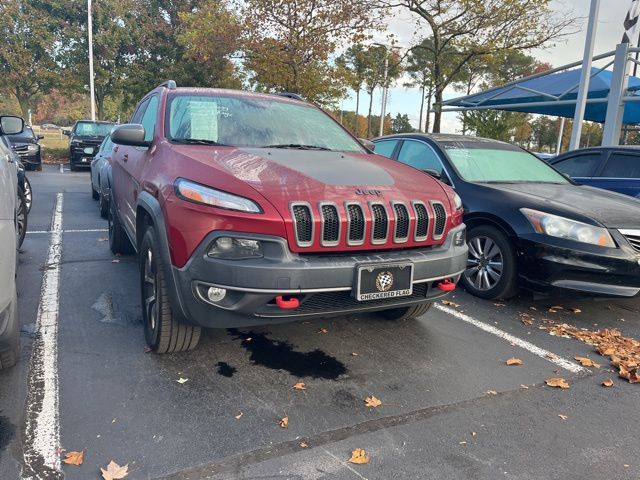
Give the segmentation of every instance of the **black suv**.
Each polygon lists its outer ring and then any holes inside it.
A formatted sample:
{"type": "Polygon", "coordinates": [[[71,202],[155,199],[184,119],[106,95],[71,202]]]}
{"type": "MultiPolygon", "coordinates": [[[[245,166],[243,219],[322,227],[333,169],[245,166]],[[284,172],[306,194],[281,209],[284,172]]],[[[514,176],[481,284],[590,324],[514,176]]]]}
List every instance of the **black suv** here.
{"type": "Polygon", "coordinates": [[[13,135],[7,135],[6,137],[15,153],[17,154],[20,160],[28,170],[42,170],[41,157],[41,147],[38,142],[45,137],[40,135],[35,135],[33,129],[29,126],[25,126],[21,133],[13,135]]]}
{"type": "Polygon", "coordinates": [[[64,134],[70,137],[69,150],[69,157],[70,167],[73,172],[80,166],[90,167],[93,158],[99,149],[100,145],[104,139],[110,132],[114,125],[112,122],[81,120],[76,122],[72,130],[63,130],[64,134]]]}

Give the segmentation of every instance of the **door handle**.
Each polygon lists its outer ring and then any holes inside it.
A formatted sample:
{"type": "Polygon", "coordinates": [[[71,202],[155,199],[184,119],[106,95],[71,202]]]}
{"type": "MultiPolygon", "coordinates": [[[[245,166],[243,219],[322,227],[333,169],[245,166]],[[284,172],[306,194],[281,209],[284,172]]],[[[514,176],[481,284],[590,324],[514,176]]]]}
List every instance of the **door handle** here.
{"type": "Polygon", "coordinates": [[[124,154],[123,157],[123,161],[127,162],[128,160],[128,154],[124,154]]]}

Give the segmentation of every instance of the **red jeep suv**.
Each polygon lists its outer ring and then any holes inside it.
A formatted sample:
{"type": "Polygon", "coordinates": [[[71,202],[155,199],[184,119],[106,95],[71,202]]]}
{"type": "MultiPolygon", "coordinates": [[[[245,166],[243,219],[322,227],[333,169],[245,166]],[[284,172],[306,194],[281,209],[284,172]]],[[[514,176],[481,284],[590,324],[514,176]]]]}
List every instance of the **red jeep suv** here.
{"type": "Polygon", "coordinates": [[[149,93],[138,105],[130,123],[115,128],[110,139],[116,144],[108,173],[111,192],[109,219],[109,243],[114,254],[138,251],[144,327],[148,347],[159,353],[189,350],[197,344],[201,327],[240,327],[378,310],[386,319],[402,319],[420,316],[429,308],[430,302],[452,290],[466,266],[467,251],[460,199],[451,188],[417,170],[372,153],[321,109],[288,95],[270,95],[217,89],[179,88],[171,80],[149,93]]]}

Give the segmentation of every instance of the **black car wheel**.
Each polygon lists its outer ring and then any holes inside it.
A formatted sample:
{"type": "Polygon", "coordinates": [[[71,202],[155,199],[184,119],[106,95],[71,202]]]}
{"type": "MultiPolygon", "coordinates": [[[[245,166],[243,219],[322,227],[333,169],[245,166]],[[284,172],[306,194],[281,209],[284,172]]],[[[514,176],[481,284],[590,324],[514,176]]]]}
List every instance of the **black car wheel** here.
{"type": "Polygon", "coordinates": [[[466,236],[469,249],[469,256],[466,269],[462,277],[462,283],[467,290],[474,295],[485,299],[509,298],[517,294],[517,272],[515,252],[507,236],[494,226],[483,225],[471,229],[466,236]]]}
{"type": "Polygon", "coordinates": [[[98,200],[99,204],[100,215],[103,219],[108,217],[109,208],[109,204],[104,195],[102,191],[100,191],[98,200]]]}
{"type": "Polygon", "coordinates": [[[94,200],[98,200],[99,198],[99,193],[94,189],[93,185],[93,181],[91,181],[91,189],[92,199],[94,200]]]}
{"type": "Polygon", "coordinates": [[[27,213],[30,213],[32,205],[32,191],[30,182],[27,177],[25,177],[24,186],[24,192],[26,200],[26,205],[27,213]]]}
{"type": "Polygon", "coordinates": [[[27,222],[28,218],[27,203],[25,193],[21,186],[18,189],[18,208],[16,214],[16,222],[17,240],[18,248],[21,248],[25,238],[27,229],[27,222]]]}
{"type": "Polygon", "coordinates": [[[190,350],[196,347],[200,337],[201,331],[200,327],[182,324],[176,321],[173,316],[169,301],[162,262],[157,252],[156,232],[151,225],[144,234],[139,250],[140,281],[142,298],[143,322],[146,342],[149,348],[157,353],[170,353],[190,350]]]}
{"type": "Polygon", "coordinates": [[[429,302],[408,307],[404,307],[386,310],[379,312],[382,317],[389,320],[399,321],[417,318],[418,317],[424,314],[431,308],[432,304],[433,303],[429,302]]]}
{"type": "Polygon", "coordinates": [[[114,204],[110,203],[108,218],[108,231],[109,245],[113,254],[128,254],[133,252],[133,247],[120,221],[117,213],[114,204]]]}

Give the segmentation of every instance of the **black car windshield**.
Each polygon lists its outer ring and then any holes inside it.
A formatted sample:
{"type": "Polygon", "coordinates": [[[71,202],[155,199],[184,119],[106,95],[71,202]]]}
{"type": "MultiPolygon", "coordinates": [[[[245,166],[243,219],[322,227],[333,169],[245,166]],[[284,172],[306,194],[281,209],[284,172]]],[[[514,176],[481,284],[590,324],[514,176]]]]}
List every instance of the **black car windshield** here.
{"type": "Polygon", "coordinates": [[[31,142],[35,140],[35,136],[31,127],[25,126],[24,130],[21,133],[13,135],[7,135],[9,141],[13,143],[20,142],[31,142]]]}
{"type": "Polygon", "coordinates": [[[564,184],[569,183],[567,179],[544,162],[528,152],[508,144],[486,141],[442,141],[438,143],[444,149],[458,173],[465,181],[483,183],[553,183],[564,184]]]}
{"type": "Polygon", "coordinates": [[[79,122],[78,122],[75,127],[74,132],[75,135],[84,136],[96,136],[103,137],[109,134],[114,125],[110,123],[79,122]]]}
{"type": "Polygon", "coordinates": [[[167,112],[167,137],[177,143],[255,147],[283,148],[311,150],[329,150],[355,152],[363,152],[363,148],[335,121],[320,110],[312,106],[281,100],[275,98],[214,95],[176,95],[171,98],[167,112]]]}

